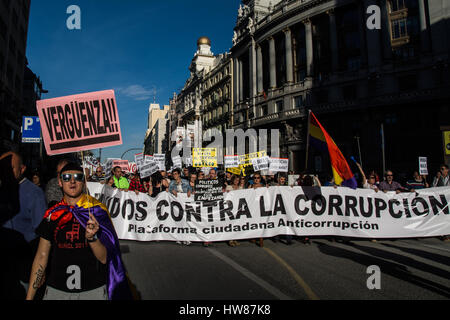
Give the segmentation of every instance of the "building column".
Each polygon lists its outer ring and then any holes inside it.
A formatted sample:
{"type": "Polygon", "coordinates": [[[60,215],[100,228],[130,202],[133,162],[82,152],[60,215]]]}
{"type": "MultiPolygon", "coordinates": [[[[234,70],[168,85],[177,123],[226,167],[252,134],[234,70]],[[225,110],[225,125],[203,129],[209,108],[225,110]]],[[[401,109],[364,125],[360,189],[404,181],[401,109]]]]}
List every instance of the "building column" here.
{"type": "MultiPolygon", "coordinates": [[[[381,64],[381,47],[380,30],[376,29],[371,30],[365,27],[365,31],[367,42],[366,40],[367,50],[367,59],[369,72],[374,72],[381,64]]],[[[372,5],[377,5],[377,0],[364,0],[364,8],[367,10],[368,7],[372,5]]]]}
{"type": "Polygon", "coordinates": [[[293,59],[292,48],[292,44],[291,29],[287,28],[283,30],[283,31],[285,35],[285,44],[286,64],[286,80],[288,84],[294,83],[293,82],[293,59]]]}
{"type": "Polygon", "coordinates": [[[360,44],[360,68],[365,68],[368,64],[368,55],[372,54],[373,53],[368,54],[367,47],[367,38],[366,33],[367,29],[366,22],[366,16],[367,18],[366,11],[365,2],[358,2],[357,13],[358,11],[359,22],[358,27],[359,25],[358,34],[359,32],[360,44]]]}
{"type": "Polygon", "coordinates": [[[252,37],[251,47],[250,45],[249,53],[250,75],[250,96],[252,98],[258,95],[257,87],[257,78],[256,53],[256,44],[254,39],[252,37]]]}
{"type": "Polygon", "coordinates": [[[233,76],[232,74],[233,80],[233,89],[234,93],[233,97],[234,101],[234,104],[237,104],[239,100],[239,89],[238,82],[239,84],[238,77],[239,73],[238,68],[238,60],[237,58],[233,58],[233,76]]]}
{"type": "Polygon", "coordinates": [[[329,24],[330,40],[330,44],[332,56],[332,71],[334,72],[338,71],[339,66],[338,45],[337,35],[336,24],[336,20],[335,16],[334,9],[331,9],[326,12],[328,14],[329,18],[329,24]]]}
{"type": "Polygon", "coordinates": [[[431,48],[430,47],[430,39],[429,30],[427,24],[427,18],[425,5],[425,0],[419,0],[419,8],[420,28],[420,32],[421,48],[422,52],[429,52],[431,48]]]}
{"type": "Polygon", "coordinates": [[[392,60],[392,48],[391,43],[390,20],[388,11],[389,9],[387,3],[387,1],[382,1],[381,4],[381,29],[385,31],[381,33],[382,43],[383,60],[388,60],[388,61],[392,60]]]}
{"type": "Polygon", "coordinates": [[[243,65],[242,61],[240,59],[238,60],[239,66],[238,71],[239,85],[238,83],[239,89],[239,98],[238,102],[244,101],[243,100],[243,65]]]}
{"type": "Polygon", "coordinates": [[[263,90],[263,67],[262,54],[262,50],[261,45],[256,44],[257,62],[257,91],[259,95],[263,90]]]}
{"type": "Polygon", "coordinates": [[[273,37],[269,37],[269,50],[270,70],[270,88],[275,90],[276,86],[276,60],[275,45],[275,41],[273,37]]]}
{"type": "Polygon", "coordinates": [[[311,20],[307,19],[303,21],[302,21],[305,27],[305,39],[306,57],[307,71],[306,76],[308,77],[312,77],[313,75],[313,44],[312,29],[312,25],[311,20]]]}

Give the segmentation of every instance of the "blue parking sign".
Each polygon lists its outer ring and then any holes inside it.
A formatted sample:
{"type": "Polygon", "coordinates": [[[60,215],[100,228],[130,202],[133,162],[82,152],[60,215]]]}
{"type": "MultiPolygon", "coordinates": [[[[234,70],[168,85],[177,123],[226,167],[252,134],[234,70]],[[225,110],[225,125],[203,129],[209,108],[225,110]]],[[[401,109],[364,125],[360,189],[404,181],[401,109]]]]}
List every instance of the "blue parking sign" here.
{"type": "Polygon", "coordinates": [[[41,139],[41,127],[39,117],[35,116],[23,116],[22,129],[22,143],[40,143],[41,139]]]}

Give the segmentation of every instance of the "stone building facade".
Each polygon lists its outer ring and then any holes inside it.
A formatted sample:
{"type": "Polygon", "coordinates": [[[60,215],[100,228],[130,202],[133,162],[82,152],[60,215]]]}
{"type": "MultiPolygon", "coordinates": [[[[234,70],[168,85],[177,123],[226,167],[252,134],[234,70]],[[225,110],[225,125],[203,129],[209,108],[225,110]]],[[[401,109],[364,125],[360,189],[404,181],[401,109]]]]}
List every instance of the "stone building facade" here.
{"type": "MultiPolygon", "coordinates": [[[[428,156],[431,171],[444,161],[441,130],[450,124],[449,101],[450,87],[448,67],[450,50],[449,29],[450,2],[421,0],[278,0],[243,0],[238,13],[231,51],[233,59],[234,93],[233,128],[279,129],[281,133],[281,156],[289,157],[291,169],[297,171],[305,169],[308,110],[313,110],[348,159],[352,155],[358,159],[360,154],[364,169],[375,169],[381,172],[384,167],[407,174],[417,169],[418,156],[428,156]],[[373,5],[380,9],[380,29],[369,29],[366,22],[371,16],[366,9],[373,5]],[[380,132],[382,126],[384,131],[384,144],[380,132]],[[385,157],[383,166],[383,144],[385,157]]],[[[310,149],[308,171],[327,173],[326,156],[310,149]]]]}

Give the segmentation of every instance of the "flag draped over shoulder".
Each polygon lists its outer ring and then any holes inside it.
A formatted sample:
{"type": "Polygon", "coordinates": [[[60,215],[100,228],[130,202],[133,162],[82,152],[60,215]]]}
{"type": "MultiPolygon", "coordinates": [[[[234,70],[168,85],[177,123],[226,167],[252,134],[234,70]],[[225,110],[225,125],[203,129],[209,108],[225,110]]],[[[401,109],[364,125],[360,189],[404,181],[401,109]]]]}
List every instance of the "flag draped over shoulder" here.
{"type": "Polygon", "coordinates": [[[107,248],[107,266],[108,268],[107,283],[108,294],[109,300],[132,300],[132,295],[125,267],[122,261],[120,250],[119,241],[113,225],[106,207],[100,202],[94,198],[88,195],[83,195],[75,206],[69,206],[64,200],[46,212],[45,219],[51,214],[52,220],[57,218],[66,212],[71,213],[61,218],[60,224],[70,220],[72,214],[85,229],[89,218],[89,213],[93,215],[100,225],[100,228],[97,234],[99,240],[107,248]]]}
{"type": "Polygon", "coordinates": [[[324,152],[328,150],[330,158],[334,180],[336,185],[341,185],[356,189],[357,187],[357,182],[347,162],[339,149],[333,140],[328,134],[312,112],[310,112],[309,128],[309,132],[308,132],[310,144],[316,148],[324,152]]]}

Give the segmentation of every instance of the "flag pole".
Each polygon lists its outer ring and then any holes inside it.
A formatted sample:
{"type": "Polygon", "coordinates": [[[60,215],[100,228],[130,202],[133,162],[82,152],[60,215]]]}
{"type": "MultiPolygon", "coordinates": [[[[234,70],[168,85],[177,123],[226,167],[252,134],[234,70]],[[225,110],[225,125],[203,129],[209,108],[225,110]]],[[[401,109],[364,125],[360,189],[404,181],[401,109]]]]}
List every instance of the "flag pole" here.
{"type": "Polygon", "coordinates": [[[305,170],[306,173],[308,167],[309,145],[309,136],[310,124],[310,120],[311,110],[308,110],[307,130],[307,134],[306,149],[305,170]]]}

